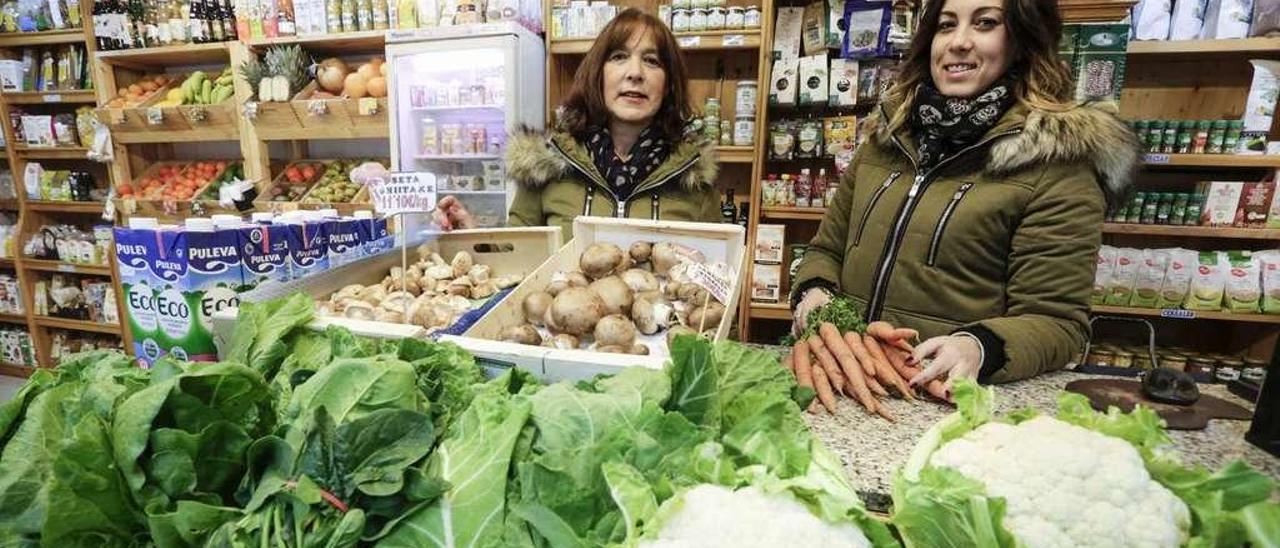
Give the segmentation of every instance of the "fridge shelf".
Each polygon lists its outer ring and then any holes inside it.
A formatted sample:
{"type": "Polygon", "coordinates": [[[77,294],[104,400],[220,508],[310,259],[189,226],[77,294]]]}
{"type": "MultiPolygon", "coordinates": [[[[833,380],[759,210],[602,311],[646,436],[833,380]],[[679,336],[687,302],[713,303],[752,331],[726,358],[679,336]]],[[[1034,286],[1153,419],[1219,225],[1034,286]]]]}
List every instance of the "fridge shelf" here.
{"type": "Polygon", "coordinates": [[[416,160],[425,161],[451,161],[455,162],[480,161],[501,160],[503,156],[495,155],[421,155],[415,157],[416,160]]]}
{"type": "Polygon", "coordinates": [[[439,189],[439,192],[452,194],[475,195],[503,195],[507,194],[507,190],[472,190],[450,189],[439,189]]]}
{"type": "Polygon", "coordinates": [[[485,104],[483,105],[442,106],[428,106],[414,107],[410,110],[417,112],[461,112],[481,110],[488,110],[492,111],[505,112],[505,106],[498,104],[485,104]]]}

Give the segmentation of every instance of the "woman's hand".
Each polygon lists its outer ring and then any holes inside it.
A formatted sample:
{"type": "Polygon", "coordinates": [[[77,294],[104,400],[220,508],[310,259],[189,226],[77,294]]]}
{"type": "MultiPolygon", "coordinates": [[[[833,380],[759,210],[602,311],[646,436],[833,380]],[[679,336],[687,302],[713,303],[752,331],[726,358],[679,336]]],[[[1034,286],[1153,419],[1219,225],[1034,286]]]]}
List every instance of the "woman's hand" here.
{"type": "Polygon", "coordinates": [[[918,363],[924,363],[925,359],[932,358],[932,362],[922,371],[910,379],[909,383],[913,386],[920,386],[936,378],[946,377],[945,389],[949,400],[954,379],[963,378],[976,379],[982,364],[982,347],[974,337],[962,335],[952,335],[931,338],[916,347],[912,357],[918,363]]]}
{"type": "Polygon", "coordinates": [[[805,323],[810,312],[829,303],[832,299],[831,293],[824,289],[818,287],[814,287],[807,290],[804,294],[793,312],[793,335],[799,337],[804,331],[806,327],[805,323]]]}
{"type": "Polygon", "coordinates": [[[475,222],[473,217],[463,204],[453,196],[446,196],[437,202],[436,208],[433,212],[433,220],[442,230],[449,231],[457,229],[469,229],[475,227],[475,222]]]}

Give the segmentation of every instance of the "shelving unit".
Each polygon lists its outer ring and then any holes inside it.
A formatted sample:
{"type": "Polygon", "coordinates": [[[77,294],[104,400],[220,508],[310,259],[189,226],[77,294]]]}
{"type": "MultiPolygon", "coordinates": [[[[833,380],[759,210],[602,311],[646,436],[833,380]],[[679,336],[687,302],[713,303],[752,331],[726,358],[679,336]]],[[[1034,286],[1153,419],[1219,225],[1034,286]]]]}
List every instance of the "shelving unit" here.
{"type": "Polygon", "coordinates": [[[1096,314],[1148,317],[1155,317],[1179,320],[1210,320],[1217,321],[1280,325],[1280,315],[1246,314],[1217,311],[1207,311],[1176,309],[1154,309],[1129,307],[1094,305],[1091,310],[1096,314]]]}
{"type": "Polygon", "coordinates": [[[1118,234],[1196,238],[1214,238],[1223,239],[1280,241],[1280,229],[1262,229],[1219,227],[1129,224],[1121,223],[1106,223],[1103,227],[1103,234],[1118,234]]]}
{"type": "MultiPolygon", "coordinates": [[[[25,109],[40,111],[51,108],[58,112],[68,112],[82,106],[96,104],[98,91],[90,90],[0,92],[0,122],[3,126],[5,142],[10,144],[1,155],[14,175],[17,199],[0,201],[0,209],[18,212],[19,242],[23,242],[44,225],[54,223],[88,224],[103,213],[103,203],[40,201],[28,199],[20,181],[27,164],[37,161],[57,169],[71,169],[91,172],[100,183],[110,184],[106,168],[87,159],[86,147],[30,147],[16,143],[9,107],[21,105],[25,109]]],[[[25,325],[30,334],[37,363],[45,368],[55,365],[50,356],[50,328],[119,336],[126,347],[131,343],[121,326],[69,319],[35,316],[33,295],[36,282],[51,273],[89,274],[110,281],[115,291],[119,317],[124,317],[123,303],[113,266],[90,266],[18,257],[0,259],[0,269],[13,269],[21,285],[24,314],[0,314],[0,324],[25,325]]],[[[91,24],[92,0],[80,0],[85,28],[29,33],[0,34],[0,49],[83,44],[90,59],[95,55],[95,41],[91,24]]],[[[29,376],[34,369],[16,364],[0,363],[0,375],[29,376]]],[[[89,78],[93,80],[96,88],[101,88],[91,61],[89,78]]]]}
{"type": "Polygon", "coordinates": [[[1248,169],[1271,168],[1280,168],[1280,157],[1272,155],[1201,154],[1200,154],[1145,154],[1144,159],[1144,165],[1149,168],[1168,168],[1187,167],[1216,168],[1248,169]]]}

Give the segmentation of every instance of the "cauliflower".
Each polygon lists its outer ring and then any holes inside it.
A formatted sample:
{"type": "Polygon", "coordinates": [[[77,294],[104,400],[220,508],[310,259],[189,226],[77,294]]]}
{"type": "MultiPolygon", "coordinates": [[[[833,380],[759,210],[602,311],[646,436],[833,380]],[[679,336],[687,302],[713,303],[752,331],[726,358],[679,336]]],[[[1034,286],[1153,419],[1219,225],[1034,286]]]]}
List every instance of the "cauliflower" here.
{"type": "Polygon", "coordinates": [[[1274,538],[1275,527],[1280,527],[1280,507],[1268,500],[1276,490],[1274,480],[1238,461],[1215,473],[1201,467],[1186,467],[1172,451],[1163,421],[1149,408],[1139,407],[1126,414],[1114,408],[1100,414],[1079,394],[1062,393],[1056,417],[1043,416],[1032,410],[1021,410],[1004,417],[993,416],[995,390],[962,380],[953,391],[958,411],[931,427],[917,443],[906,463],[894,478],[892,520],[907,548],[945,546],[997,548],[1241,546],[1274,538]]]}
{"type": "Polygon", "coordinates": [[[1138,451],[1127,442],[1052,418],[1042,416],[1017,424],[990,422],[942,446],[930,459],[932,466],[950,468],[985,485],[988,496],[1003,497],[1007,503],[1004,526],[1028,548],[1113,547],[1177,547],[1187,540],[1191,517],[1187,506],[1170,491],[1152,479],[1138,451]]]}
{"type": "Polygon", "coordinates": [[[640,548],[771,548],[791,546],[870,548],[872,544],[858,528],[849,524],[832,524],[823,521],[789,496],[781,494],[766,494],[756,487],[747,487],[736,491],[716,485],[702,484],[685,493],[680,508],[668,518],[654,539],[639,542],[640,548]]]}

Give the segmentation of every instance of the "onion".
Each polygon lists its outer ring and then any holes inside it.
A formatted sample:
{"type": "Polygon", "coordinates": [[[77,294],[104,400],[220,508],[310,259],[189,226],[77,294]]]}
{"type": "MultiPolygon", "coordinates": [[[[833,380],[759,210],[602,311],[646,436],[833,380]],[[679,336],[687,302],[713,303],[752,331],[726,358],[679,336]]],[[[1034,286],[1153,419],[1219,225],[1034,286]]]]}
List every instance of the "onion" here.
{"type": "Polygon", "coordinates": [[[365,78],[358,73],[351,73],[346,77],[343,89],[343,94],[353,99],[361,98],[367,95],[367,87],[365,78]]]}
{"type": "Polygon", "coordinates": [[[341,59],[335,58],[329,58],[320,62],[316,71],[316,82],[323,89],[332,93],[338,93],[342,92],[344,86],[344,82],[350,71],[347,65],[341,59]]]}

